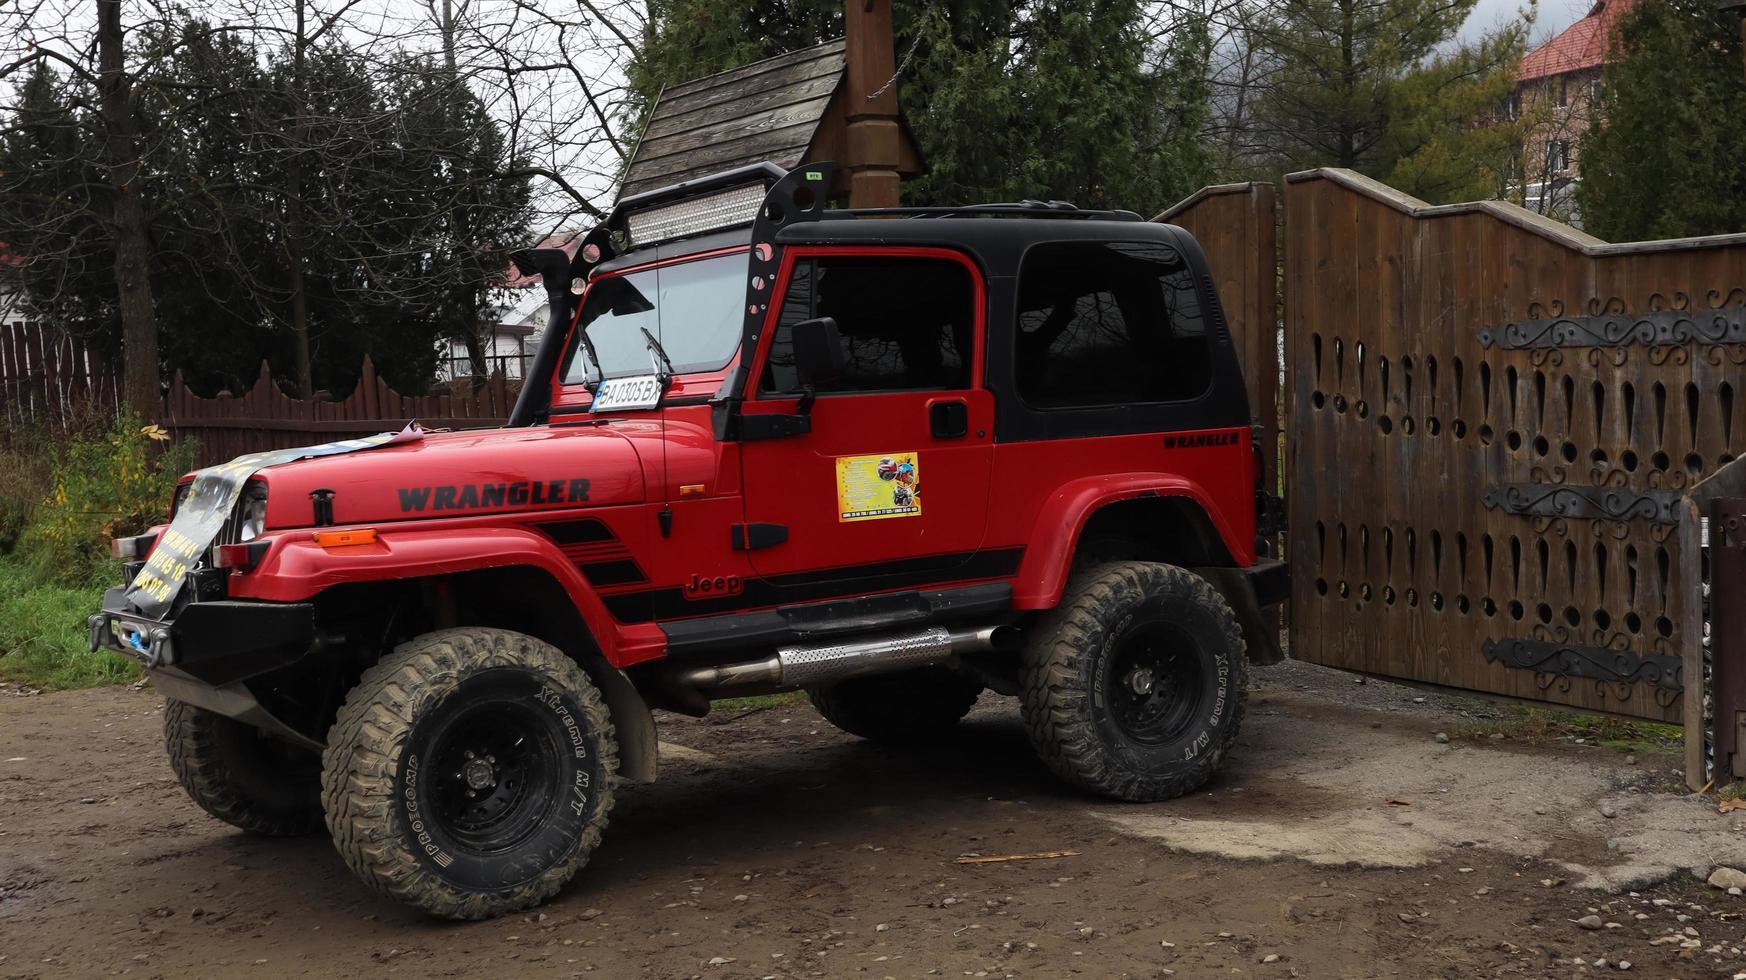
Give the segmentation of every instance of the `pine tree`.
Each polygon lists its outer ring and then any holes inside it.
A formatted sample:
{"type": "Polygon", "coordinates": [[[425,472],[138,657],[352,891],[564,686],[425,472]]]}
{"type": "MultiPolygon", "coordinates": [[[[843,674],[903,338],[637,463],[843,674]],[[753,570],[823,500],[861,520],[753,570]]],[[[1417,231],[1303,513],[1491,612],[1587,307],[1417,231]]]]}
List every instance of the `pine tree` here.
{"type": "MultiPolygon", "coordinates": [[[[1204,18],[1183,15],[1157,41],[1149,30],[1152,6],[1129,0],[956,0],[944,4],[907,0],[894,6],[899,98],[928,170],[904,189],[906,203],[924,204],[1041,198],[1154,212],[1203,184],[1211,173],[1201,139],[1207,112],[1206,60],[1210,44],[1204,18]]],[[[774,0],[744,8],[712,0],[667,0],[658,7],[631,75],[639,109],[645,109],[662,87],[825,40],[841,32],[840,5],[818,0],[774,0]]]]}
{"type": "Polygon", "coordinates": [[[1532,4],[1518,20],[1470,45],[1456,43],[1456,34],[1475,6],[1475,0],[1285,0],[1271,17],[1262,17],[1253,29],[1253,42],[1265,67],[1254,105],[1254,122],[1265,165],[1286,171],[1328,165],[1354,169],[1435,202],[1496,194],[1521,136],[1497,111],[1509,96],[1532,16],[1532,4]]]}
{"type": "Polygon", "coordinates": [[[1586,230],[1611,241],[1660,239],[1746,231],[1746,74],[1742,70],[1738,17],[1707,0],[1642,0],[1619,21],[1614,41],[1622,55],[1605,70],[1596,124],[1581,143],[1582,179],[1576,190],[1586,230]]]}

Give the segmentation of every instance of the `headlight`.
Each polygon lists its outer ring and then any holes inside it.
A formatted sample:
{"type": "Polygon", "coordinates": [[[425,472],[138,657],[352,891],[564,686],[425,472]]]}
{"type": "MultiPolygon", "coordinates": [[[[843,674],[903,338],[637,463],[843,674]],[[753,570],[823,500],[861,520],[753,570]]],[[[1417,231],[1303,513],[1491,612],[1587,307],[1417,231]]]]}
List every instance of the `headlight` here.
{"type": "Polygon", "coordinates": [[[238,542],[246,542],[256,539],[264,533],[267,502],[264,489],[251,489],[239,505],[238,542]]]}

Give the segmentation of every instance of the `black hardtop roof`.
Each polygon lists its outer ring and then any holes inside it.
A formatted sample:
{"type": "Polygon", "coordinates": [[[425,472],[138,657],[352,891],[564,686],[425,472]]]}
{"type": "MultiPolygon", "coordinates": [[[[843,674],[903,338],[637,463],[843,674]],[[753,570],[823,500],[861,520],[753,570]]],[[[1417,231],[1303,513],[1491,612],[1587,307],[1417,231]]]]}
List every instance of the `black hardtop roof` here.
{"type": "MultiPolygon", "coordinates": [[[[1036,243],[1063,241],[1159,242],[1181,249],[1192,241],[1183,230],[1173,225],[1127,218],[1101,217],[1112,212],[1078,212],[1078,220],[1063,220],[1056,211],[1047,216],[1009,212],[997,218],[961,210],[946,217],[878,217],[831,211],[821,220],[796,223],[782,228],[775,238],[780,246],[831,245],[922,247],[956,250],[974,258],[987,276],[1013,276],[1025,252],[1036,243]]],[[[659,260],[668,260],[751,244],[751,229],[744,227],[662,243],[618,255],[601,264],[593,273],[602,274],[659,260]]]]}

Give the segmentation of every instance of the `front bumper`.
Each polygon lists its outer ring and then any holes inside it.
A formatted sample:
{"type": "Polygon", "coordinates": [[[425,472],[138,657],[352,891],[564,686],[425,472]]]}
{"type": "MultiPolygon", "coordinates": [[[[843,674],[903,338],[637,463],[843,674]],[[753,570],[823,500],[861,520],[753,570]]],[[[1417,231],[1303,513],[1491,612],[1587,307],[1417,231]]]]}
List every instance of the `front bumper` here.
{"type": "Polygon", "coordinates": [[[88,619],[90,649],[110,649],[138,662],[151,671],[170,673],[216,687],[232,684],[294,664],[314,652],[320,645],[312,604],[222,600],[187,602],[174,616],[159,622],[133,612],[124,598],[125,588],[115,587],[105,592],[101,611],[88,619]]]}

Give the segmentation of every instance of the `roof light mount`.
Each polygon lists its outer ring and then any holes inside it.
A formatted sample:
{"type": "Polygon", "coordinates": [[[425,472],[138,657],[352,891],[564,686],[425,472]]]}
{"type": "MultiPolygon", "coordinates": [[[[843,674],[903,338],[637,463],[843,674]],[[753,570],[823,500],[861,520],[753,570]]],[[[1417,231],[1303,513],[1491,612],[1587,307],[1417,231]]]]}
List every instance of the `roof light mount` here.
{"type": "MultiPolygon", "coordinates": [[[[785,174],[768,190],[752,228],[742,331],[742,348],[747,355],[740,357],[712,399],[712,423],[717,440],[728,441],[762,437],[744,430],[744,421],[739,410],[748,381],[750,353],[755,350],[768,313],[783,253],[777,239],[778,233],[788,225],[821,220],[828,214],[828,201],[836,166],[832,161],[805,165],[785,174]]],[[[759,424],[786,432],[785,425],[801,425],[801,417],[759,415],[759,424]]]]}

